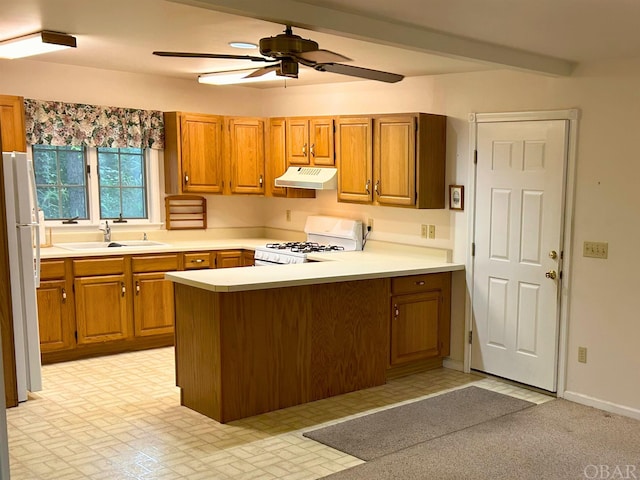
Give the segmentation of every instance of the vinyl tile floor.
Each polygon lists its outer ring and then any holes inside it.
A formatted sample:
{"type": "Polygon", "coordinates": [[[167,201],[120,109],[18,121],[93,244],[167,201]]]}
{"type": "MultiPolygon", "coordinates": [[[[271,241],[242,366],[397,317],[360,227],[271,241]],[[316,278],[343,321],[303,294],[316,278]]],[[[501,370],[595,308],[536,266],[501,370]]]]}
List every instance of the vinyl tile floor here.
{"type": "Polygon", "coordinates": [[[54,479],[59,480],[177,479],[238,480],[260,479],[297,480],[316,479],[361,463],[363,461],[301,436],[303,432],[473,384],[541,404],[551,397],[497,380],[443,368],[392,380],[385,385],[260,415],[223,425],[180,405],[179,390],[175,385],[173,348],[156,349],[43,366],[43,389],[18,407],[7,410],[11,476],[12,480],[54,479]]]}

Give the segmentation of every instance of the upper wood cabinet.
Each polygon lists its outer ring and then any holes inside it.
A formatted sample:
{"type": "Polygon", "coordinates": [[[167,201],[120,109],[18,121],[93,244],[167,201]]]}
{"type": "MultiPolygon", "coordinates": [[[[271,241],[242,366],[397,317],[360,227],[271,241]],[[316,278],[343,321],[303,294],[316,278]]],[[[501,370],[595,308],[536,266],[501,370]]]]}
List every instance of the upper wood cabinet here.
{"type": "Polygon", "coordinates": [[[416,114],[380,115],[369,117],[341,117],[337,119],[336,150],[339,171],[338,194],[339,201],[422,208],[444,208],[445,200],[446,124],[446,116],[417,113],[416,114]],[[363,143],[371,144],[367,135],[370,130],[373,148],[365,149],[363,143]]]}
{"type": "Polygon", "coordinates": [[[2,151],[8,152],[13,151],[26,152],[26,139],[24,115],[24,97],[0,95],[0,136],[2,140],[2,151]]]}
{"type": "Polygon", "coordinates": [[[286,118],[286,140],[288,165],[294,165],[307,166],[311,165],[322,166],[332,166],[335,164],[334,151],[334,121],[333,117],[324,117],[304,118],[286,118]]]}
{"type": "Polygon", "coordinates": [[[264,194],[265,168],[265,120],[258,118],[245,118],[229,117],[225,119],[227,139],[226,144],[227,157],[229,161],[229,193],[238,194],[264,194]]]}
{"type": "Polygon", "coordinates": [[[276,179],[285,173],[288,167],[286,144],[286,120],[283,118],[270,118],[268,126],[266,168],[265,167],[266,176],[265,195],[270,196],[293,198],[315,198],[316,194],[315,190],[294,188],[276,187],[274,183],[276,179]]]}
{"type": "Polygon", "coordinates": [[[224,151],[224,116],[196,114],[177,112],[165,112],[164,116],[165,126],[165,152],[164,156],[165,170],[165,187],[166,193],[178,194],[183,193],[223,193],[224,177],[223,157],[224,151]]]}

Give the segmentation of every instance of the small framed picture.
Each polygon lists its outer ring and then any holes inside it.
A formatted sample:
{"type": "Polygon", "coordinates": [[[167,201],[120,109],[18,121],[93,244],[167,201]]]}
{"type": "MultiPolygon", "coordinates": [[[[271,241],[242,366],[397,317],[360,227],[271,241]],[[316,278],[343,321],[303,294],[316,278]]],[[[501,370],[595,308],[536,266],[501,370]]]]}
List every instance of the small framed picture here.
{"type": "Polygon", "coordinates": [[[452,210],[464,210],[464,185],[449,185],[449,208],[452,210]]]}

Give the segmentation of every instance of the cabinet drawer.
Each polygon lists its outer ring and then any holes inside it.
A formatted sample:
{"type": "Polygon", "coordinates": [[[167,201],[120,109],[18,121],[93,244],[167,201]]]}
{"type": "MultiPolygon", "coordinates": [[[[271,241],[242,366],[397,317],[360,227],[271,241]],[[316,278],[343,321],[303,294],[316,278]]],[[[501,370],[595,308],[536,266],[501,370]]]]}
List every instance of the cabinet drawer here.
{"type": "Polygon", "coordinates": [[[107,258],[77,259],[73,261],[73,268],[74,276],[88,276],[97,275],[120,274],[124,273],[124,257],[111,257],[107,258]]]}
{"type": "Polygon", "coordinates": [[[40,272],[41,278],[42,280],[63,279],[65,276],[65,264],[64,260],[55,260],[51,261],[41,261],[40,272]]]}
{"type": "Polygon", "coordinates": [[[212,257],[210,252],[202,252],[200,253],[187,253],[183,254],[184,262],[184,270],[194,269],[211,268],[213,267],[212,257]]]}
{"type": "Polygon", "coordinates": [[[438,273],[436,274],[426,274],[392,278],[391,285],[392,294],[417,293],[437,289],[441,289],[449,273],[438,273]]]}
{"type": "Polygon", "coordinates": [[[147,272],[157,272],[179,270],[178,254],[169,254],[167,255],[160,255],[138,256],[132,257],[132,269],[134,273],[147,272]]]}

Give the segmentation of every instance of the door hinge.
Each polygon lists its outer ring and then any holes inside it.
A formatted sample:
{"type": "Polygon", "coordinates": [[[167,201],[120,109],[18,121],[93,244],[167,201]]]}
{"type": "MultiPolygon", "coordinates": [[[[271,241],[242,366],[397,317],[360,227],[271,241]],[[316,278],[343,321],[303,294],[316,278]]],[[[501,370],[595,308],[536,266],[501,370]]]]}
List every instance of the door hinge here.
{"type": "Polygon", "coordinates": [[[475,255],[475,251],[476,247],[474,241],[471,246],[471,254],[473,258],[475,255]]]}
{"type": "Polygon", "coordinates": [[[76,330],[74,333],[75,340],[77,343],[78,339],[78,333],[76,330]]]}
{"type": "Polygon", "coordinates": [[[474,164],[477,164],[478,160],[478,151],[476,150],[474,150],[474,164]]]}
{"type": "Polygon", "coordinates": [[[87,164],[86,167],[86,174],[89,175],[91,174],[91,169],[90,165],[87,164]]]}
{"type": "Polygon", "coordinates": [[[561,281],[563,277],[563,273],[561,270],[559,273],[559,278],[561,281]]]}
{"type": "Polygon", "coordinates": [[[472,344],[473,336],[473,332],[471,331],[469,331],[468,336],[468,343],[471,344],[472,344]]]}

